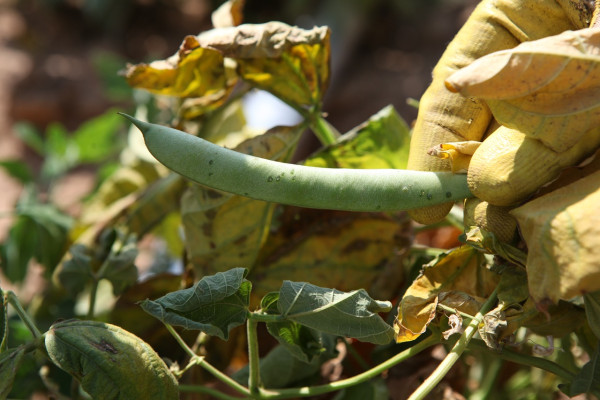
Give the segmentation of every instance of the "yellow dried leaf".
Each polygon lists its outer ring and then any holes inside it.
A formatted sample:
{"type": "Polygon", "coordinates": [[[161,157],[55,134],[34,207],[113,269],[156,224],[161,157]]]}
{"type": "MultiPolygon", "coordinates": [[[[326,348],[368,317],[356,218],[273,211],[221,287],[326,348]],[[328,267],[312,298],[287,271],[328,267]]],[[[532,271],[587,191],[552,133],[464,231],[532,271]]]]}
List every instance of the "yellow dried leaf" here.
{"type": "Polygon", "coordinates": [[[567,31],[558,35],[523,43],[513,49],[495,52],[479,59],[450,76],[446,81],[447,88],[461,94],[485,99],[496,119],[505,126],[516,129],[531,137],[539,140],[556,152],[562,152],[570,148],[581,139],[583,134],[600,123],[600,29],[582,29],[577,31],[567,31]]]}
{"type": "Polygon", "coordinates": [[[187,35],[176,54],[165,60],[155,61],[149,64],[129,65],[125,74],[127,81],[131,87],[145,89],[157,94],[186,98],[202,98],[198,101],[210,104],[215,103],[220,104],[228,95],[235,83],[235,79],[228,76],[224,62],[224,58],[220,51],[202,47],[199,42],[197,37],[187,35]]]}
{"type": "Polygon", "coordinates": [[[212,13],[211,18],[212,23],[215,28],[221,28],[228,27],[237,26],[241,24],[243,19],[243,8],[246,0],[229,0],[224,3],[216,10],[212,13]]]}
{"type": "MultiPolygon", "coordinates": [[[[191,265],[201,276],[230,269],[236,266],[251,268],[268,232],[274,207],[274,203],[269,203],[193,185],[183,194],[181,211],[185,234],[185,244],[191,265]]],[[[260,136],[242,142],[235,150],[256,156],[281,161],[288,160],[302,131],[299,127],[277,127],[260,136]]]]}
{"type": "Polygon", "coordinates": [[[278,22],[257,25],[247,24],[232,28],[217,29],[203,33],[198,38],[202,47],[218,50],[226,57],[235,59],[238,64],[238,72],[241,77],[256,87],[270,92],[284,101],[296,107],[308,107],[318,105],[329,83],[330,41],[330,30],[326,27],[316,27],[311,30],[305,30],[278,22]]]}
{"type": "Polygon", "coordinates": [[[412,284],[405,293],[399,306],[398,317],[394,324],[397,342],[404,342],[414,340],[427,329],[427,325],[434,319],[438,302],[473,315],[478,311],[483,299],[491,294],[498,282],[498,276],[484,267],[484,258],[483,254],[469,246],[463,246],[441,256],[429,264],[425,266],[421,274],[412,284]]]}
{"type": "Polygon", "coordinates": [[[517,218],[521,231],[529,249],[527,265],[530,292],[536,303],[551,301],[555,304],[560,299],[569,299],[585,293],[600,290],[600,215],[597,211],[600,203],[600,172],[596,172],[575,182],[527,203],[510,212],[517,218]]]}

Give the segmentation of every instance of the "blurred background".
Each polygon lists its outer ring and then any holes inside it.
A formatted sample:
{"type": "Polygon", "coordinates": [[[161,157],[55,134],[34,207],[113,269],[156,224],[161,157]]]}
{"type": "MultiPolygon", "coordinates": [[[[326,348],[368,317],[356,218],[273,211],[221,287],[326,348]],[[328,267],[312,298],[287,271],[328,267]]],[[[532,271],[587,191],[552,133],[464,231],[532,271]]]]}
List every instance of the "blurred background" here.
{"type": "MultiPolygon", "coordinates": [[[[118,73],[129,63],[147,62],[168,57],[176,52],[183,38],[211,28],[210,15],[222,2],[213,0],[0,0],[0,160],[23,160],[35,172],[42,167],[43,156],[22,141],[32,129],[43,136],[58,128],[71,133],[85,122],[110,110],[132,111],[134,94],[118,73]]],[[[342,133],[361,123],[388,104],[393,104],[409,124],[416,116],[416,108],[407,104],[407,99],[418,99],[429,83],[431,71],[446,45],[461,26],[478,1],[471,0],[247,0],[244,11],[246,23],[262,23],[275,20],[306,28],[326,24],[332,29],[332,79],[323,105],[329,121],[342,133]]],[[[68,215],[77,216],[81,208],[81,201],[97,184],[98,167],[79,165],[53,182],[54,203],[68,215]]],[[[10,213],[22,191],[22,183],[0,170],[0,244],[4,239],[11,224],[10,213]]],[[[254,114],[259,116],[266,110],[273,110],[268,100],[258,98],[254,114]]],[[[122,140],[127,135],[123,123],[122,140]]],[[[23,289],[37,286],[25,284],[23,289]]]]}

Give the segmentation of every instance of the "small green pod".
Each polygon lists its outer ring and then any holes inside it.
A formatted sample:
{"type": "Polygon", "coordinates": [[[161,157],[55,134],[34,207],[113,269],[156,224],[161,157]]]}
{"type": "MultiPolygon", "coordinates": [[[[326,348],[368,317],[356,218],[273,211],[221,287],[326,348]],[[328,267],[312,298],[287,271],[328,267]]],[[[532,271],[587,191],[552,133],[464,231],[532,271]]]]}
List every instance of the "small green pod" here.
{"type": "Polygon", "coordinates": [[[122,114],[141,130],[144,135],[146,145],[157,160],[172,170],[197,183],[219,190],[259,200],[309,208],[369,212],[405,210],[461,200],[472,196],[466,183],[466,176],[453,174],[449,172],[430,172],[390,169],[345,169],[309,167],[272,161],[236,152],[175,129],[140,121],[130,116],[122,114]]]}

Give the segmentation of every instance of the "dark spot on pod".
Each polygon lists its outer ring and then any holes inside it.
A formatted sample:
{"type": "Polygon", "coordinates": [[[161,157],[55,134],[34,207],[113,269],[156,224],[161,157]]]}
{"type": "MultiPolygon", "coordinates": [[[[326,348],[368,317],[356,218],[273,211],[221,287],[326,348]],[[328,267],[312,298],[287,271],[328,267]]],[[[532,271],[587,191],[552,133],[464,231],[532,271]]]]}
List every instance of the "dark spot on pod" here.
{"type": "Polygon", "coordinates": [[[267,179],[267,182],[272,182],[273,181],[273,177],[271,176],[270,175],[267,179]]]}
{"type": "Polygon", "coordinates": [[[452,195],[452,193],[448,191],[445,195],[446,195],[446,198],[450,198],[452,195]]]}
{"type": "Polygon", "coordinates": [[[211,173],[210,171],[208,174],[209,177],[213,175],[212,171],[211,173]]]}
{"type": "Polygon", "coordinates": [[[214,161],[215,160],[209,160],[208,163],[209,165],[213,165],[214,161]]]}
{"type": "Polygon", "coordinates": [[[427,199],[430,200],[432,199],[433,195],[431,193],[427,193],[427,199]]]}

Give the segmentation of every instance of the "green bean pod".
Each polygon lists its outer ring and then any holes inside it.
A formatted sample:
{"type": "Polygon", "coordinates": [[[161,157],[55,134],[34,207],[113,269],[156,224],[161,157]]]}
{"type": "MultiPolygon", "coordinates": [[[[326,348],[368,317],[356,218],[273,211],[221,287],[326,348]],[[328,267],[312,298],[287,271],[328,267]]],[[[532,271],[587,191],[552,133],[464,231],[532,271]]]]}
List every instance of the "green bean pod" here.
{"type": "Polygon", "coordinates": [[[146,145],[155,158],[170,169],[193,181],[211,188],[259,200],[309,208],[369,212],[407,210],[472,197],[467,184],[466,175],[458,175],[447,172],[430,172],[390,169],[346,169],[310,167],[273,161],[236,152],[175,129],[141,121],[121,113],[143,132],[146,145]]]}

